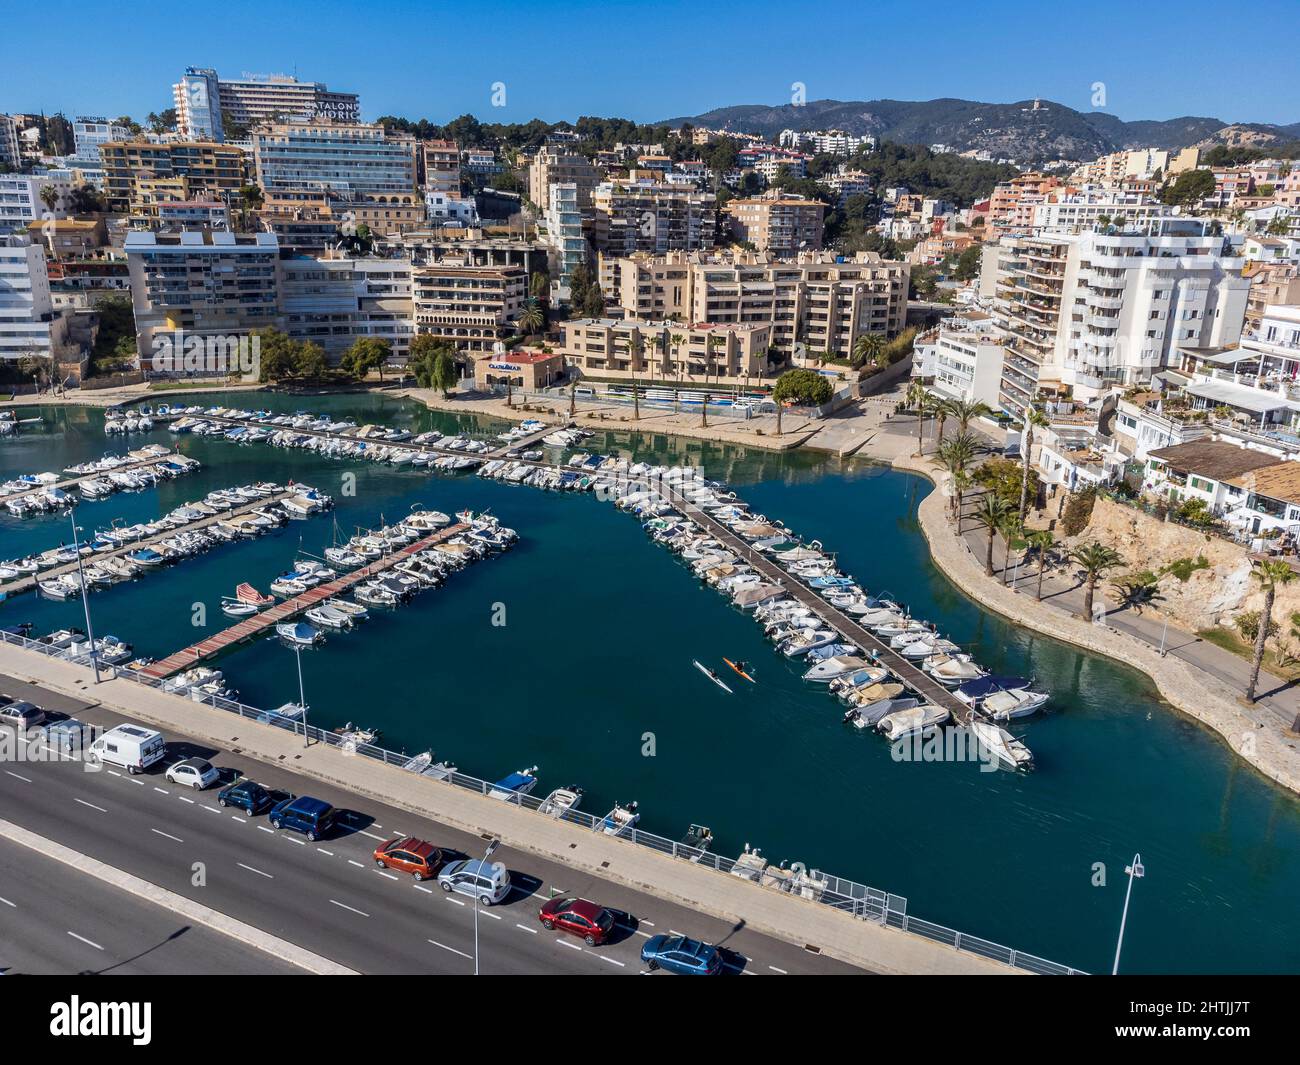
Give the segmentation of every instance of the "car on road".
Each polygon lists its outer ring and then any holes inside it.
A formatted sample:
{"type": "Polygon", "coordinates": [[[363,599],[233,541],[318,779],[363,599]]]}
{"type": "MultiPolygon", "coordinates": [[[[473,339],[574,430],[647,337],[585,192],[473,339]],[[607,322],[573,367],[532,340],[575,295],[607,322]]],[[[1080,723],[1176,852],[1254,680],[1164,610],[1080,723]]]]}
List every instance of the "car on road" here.
{"type": "Polygon", "coordinates": [[[222,789],[217,796],[219,805],[223,807],[232,806],[243,810],[253,816],[259,815],[289,796],[282,795],[278,798],[264,786],[250,779],[243,779],[222,789]]]}
{"type": "Polygon", "coordinates": [[[165,777],[173,783],[190,786],[196,790],[204,790],[219,780],[219,774],[215,767],[205,759],[195,757],[185,759],[169,766],[165,772],[165,777]]]}
{"type": "Polygon", "coordinates": [[[93,734],[89,725],[72,718],[67,718],[60,721],[46,724],[45,729],[47,746],[52,751],[67,754],[78,754],[84,749],[93,734]]]}
{"type": "Polygon", "coordinates": [[[0,724],[7,724],[23,731],[38,726],[44,722],[46,713],[41,709],[27,700],[8,700],[0,709],[0,724]]]}
{"type": "Polygon", "coordinates": [[[301,833],[313,842],[328,835],[336,820],[336,811],[329,803],[309,796],[300,796],[285,799],[273,806],[269,814],[270,823],[275,828],[287,828],[301,833]]]}
{"type": "Polygon", "coordinates": [[[445,891],[468,895],[488,905],[500,903],[511,891],[511,883],[508,871],[502,866],[479,859],[453,861],[445,866],[438,877],[438,884],[445,891]]]}
{"type": "Polygon", "coordinates": [[[432,844],[414,837],[399,837],[380,844],[374,851],[374,861],[379,868],[390,868],[411,874],[417,882],[435,878],[438,870],[447,860],[445,853],[432,844]]]}
{"type": "Polygon", "coordinates": [[[616,923],[612,913],[598,904],[585,899],[566,897],[556,897],[546,902],[540,909],[539,920],[547,930],[558,929],[583,938],[589,947],[605,943],[613,931],[616,923]]]}
{"type": "Polygon", "coordinates": [[[110,763],[126,769],[132,775],[140,773],[165,757],[165,741],[159,731],[132,724],[123,724],[112,729],[95,739],[86,753],[86,762],[93,766],[102,763],[110,763]]]}
{"type": "Polygon", "coordinates": [[[642,947],[641,958],[650,970],[661,968],[668,972],[681,975],[717,975],[722,970],[722,956],[716,947],[687,937],[661,934],[652,937],[642,947]]]}

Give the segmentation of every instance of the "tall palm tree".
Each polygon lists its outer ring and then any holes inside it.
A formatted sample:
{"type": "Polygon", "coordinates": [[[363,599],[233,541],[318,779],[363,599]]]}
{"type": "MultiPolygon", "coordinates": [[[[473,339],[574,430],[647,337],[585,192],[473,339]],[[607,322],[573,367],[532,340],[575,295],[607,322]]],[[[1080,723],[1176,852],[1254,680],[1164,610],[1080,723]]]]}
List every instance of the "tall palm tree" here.
{"type": "Polygon", "coordinates": [[[639,389],[635,374],[632,379],[632,393],[634,404],[634,420],[639,420],[639,389]]]}
{"type": "Polygon", "coordinates": [[[1090,621],[1093,617],[1094,598],[1097,584],[1107,571],[1125,565],[1123,557],[1111,547],[1102,544],[1098,541],[1075,548],[1068,556],[1084,570],[1085,580],[1084,614],[1090,621]]]}
{"type": "Polygon", "coordinates": [[[1288,584],[1296,577],[1296,573],[1287,562],[1280,560],[1259,561],[1252,571],[1252,577],[1261,585],[1265,596],[1264,605],[1260,613],[1259,627],[1256,638],[1250,678],[1246,694],[1247,700],[1253,702],[1256,697],[1257,684],[1269,631],[1272,626],[1272,613],[1278,586],[1288,584]]]}
{"type": "Polygon", "coordinates": [[[1038,564],[1036,598],[1041,602],[1044,573],[1048,550],[1053,546],[1055,539],[1053,533],[1048,530],[1033,530],[1026,534],[1025,539],[1038,553],[1038,564]]]}
{"type": "Polygon", "coordinates": [[[709,401],[709,395],[707,389],[703,394],[701,409],[702,420],[701,421],[701,428],[707,428],[707,408],[709,401]]]}
{"type": "Polygon", "coordinates": [[[992,410],[988,404],[982,401],[950,400],[948,404],[947,414],[957,420],[961,432],[968,432],[970,421],[978,417],[983,417],[991,414],[992,410]]]}
{"type": "Polygon", "coordinates": [[[1002,499],[991,491],[987,491],[981,498],[972,516],[978,525],[987,530],[987,547],[985,561],[985,571],[987,576],[993,576],[993,550],[995,536],[1003,527],[1012,512],[1010,506],[1002,499]]]}
{"type": "Polygon", "coordinates": [[[960,468],[953,472],[952,478],[954,495],[954,507],[957,526],[957,534],[961,536],[964,517],[964,502],[965,494],[975,483],[971,474],[964,468],[960,468]]]}
{"type": "Polygon", "coordinates": [[[39,193],[39,198],[50,212],[54,211],[55,206],[59,199],[59,194],[53,185],[47,184],[42,186],[39,193]]]}
{"type": "Polygon", "coordinates": [[[863,333],[854,343],[852,349],[852,355],[855,365],[864,366],[869,363],[874,363],[882,352],[886,343],[885,338],[879,333],[863,333]]]}
{"type": "Polygon", "coordinates": [[[944,438],[944,429],[947,418],[952,415],[954,408],[954,401],[950,399],[940,399],[936,397],[931,398],[931,408],[937,419],[937,441],[940,445],[944,438]]]}
{"type": "Polygon", "coordinates": [[[1005,585],[1009,584],[1011,571],[1010,560],[1010,554],[1013,549],[1020,550],[1027,546],[1027,542],[1023,538],[1024,528],[1018,517],[1013,511],[1009,515],[1000,530],[1004,537],[1004,564],[1001,582],[1005,585]]]}
{"type": "Polygon", "coordinates": [[[685,339],[683,335],[679,333],[673,333],[668,335],[664,349],[664,358],[663,371],[666,378],[670,374],[672,365],[672,360],[670,356],[670,345],[673,352],[677,351],[685,339]]]}
{"type": "Polygon", "coordinates": [[[546,316],[538,300],[530,296],[525,302],[524,308],[518,320],[518,327],[521,334],[528,335],[534,334],[545,326],[546,316]]]}
{"type": "Polygon", "coordinates": [[[928,391],[920,380],[914,380],[910,383],[905,397],[907,405],[911,407],[916,411],[918,448],[916,454],[921,455],[924,449],[923,438],[923,428],[924,416],[928,412],[930,404],[930,395],[928,391]]]}
{"type": "Polygon", "coordinates": [[[714,371],[714,349],[722,343],[722,338],[711,332],[706,339],[706,371],[705,378],[706,388],[710,377],[714,371]]]}
{"type": "Polygon", "coordinates": [[[1031,406],[1026,409],[1024,420],[1024,437],[1022,441],[1022,480],[1018,513],[1022,523],[1027,512],[1029,475],[1034,432],[1034,428],[1046,428],[1049,424],[1048,417],[1036,408],[1031,406]]]}
{"type": "MultiPolygon", "coordinates": [[[[947,471],[954,480],[954,488],[956,488],[956,478],[961,473],[965,478],[962,491],[970,486],[969,470],[977,451],[977,445],[972,435],[967,433],[944,441],[939,447],[931,462],[947,471]]],[[[955,492],[950,505],[954,515],[960,515],[961,505],[955,492]]]]}

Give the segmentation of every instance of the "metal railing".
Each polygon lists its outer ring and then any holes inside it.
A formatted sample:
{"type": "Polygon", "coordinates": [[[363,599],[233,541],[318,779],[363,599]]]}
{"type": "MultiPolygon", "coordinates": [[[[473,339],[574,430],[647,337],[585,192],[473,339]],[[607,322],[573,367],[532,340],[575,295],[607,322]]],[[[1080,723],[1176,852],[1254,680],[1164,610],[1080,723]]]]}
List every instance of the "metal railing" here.
{"type": "MultiPolygon", "coordinates": [[[[618,838],[723,873],[727,873],[839,910],[856,918],[923,937],[978,956],[1041,975],[1082,975],[1082,971],[908,915],[906,898],[815,869],[767,867],[761,874],[756,867],[677,841],[632,827],[614,835],[618,838]]],[[[338,748],[347,754],[370,758],[401,769],[412,762],[412,756],[356,741],[351,737],[223,697],[207,695],[198,700],[191,694],[191,700],[265,724],[270,724],[310,740],[338,748]]],[[[12,632],[0,631],[0,641],[88,668],[94,666],[90,653],[73,654],[70,649],[58,649],[12,632]]],[[[493,783],[452,768],[424,778],[433,786],[451,786],[489,796],[496,788],[493,783]]],[[[100,664],[100,672],[162,690],[164,682],[132,668],[100,664]]],[[[607,817],[570,809],[559,815],[546,814],[589,831],[601,831],[607,817]]],[[[522,808],[538,811],[546,799],[512,793],[501,798],[522,808]]]]}

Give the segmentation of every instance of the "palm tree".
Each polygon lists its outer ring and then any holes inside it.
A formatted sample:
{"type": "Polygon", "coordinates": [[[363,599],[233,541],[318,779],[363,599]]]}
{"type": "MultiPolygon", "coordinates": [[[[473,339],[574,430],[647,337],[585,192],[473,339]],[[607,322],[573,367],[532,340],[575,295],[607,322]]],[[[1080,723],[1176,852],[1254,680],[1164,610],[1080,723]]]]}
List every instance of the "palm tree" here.
{"type": "MultiPolygon", "coordinates": [[[[972,435],[967,433],[944,441],[939,447],[931,462],[947,471],[955,480],[959,473],[966,477],[962,487],[962,491],[969,487],[971,480],[967,473],[976,453],[977,445],[972,435]]],[[[954,492],[952,507],[954,515],[959,515],[961,507],[957,496],[954,492]]]]}
{"type": "Polygon", "coordinates": [[[955,400],[947,399],[940,399],[932,396],[931,403],[931,409],[937,418],[937,442],[941,444],[943,440],[944,429],[947,418],[953,413],[955,400]]]}
{"type": "Polygon", "coordinates": [[[722,343],[722,338],[711,333],[706,339],[706,371],[705,378],[706,388],[710,377],[714,371],[714,349],[722,343]]]}
{"type": "Polygon", "coordinates": [[[533,334],[545,327],[546,315],[537,298],[529,297],[525,302],[524,308],[518,321],[518,328],[522,334],[527,335],[533,334]]]}
{"type": "Polygon", "coordinates": [[[1008,503],[992,492],[985,492],[972,515],[977,524],[985,528],[988,536],[985,563],[986,576],[993,576],[993,550],[995,535],[1002,529],[1011,513],[1008,503]]]}
{"type": "Polygon", "coordinates": [[[965,468],[960,468],[953,472],[952,478],[954,497],[954,505],[958,535],[961,535],[964,516],[964,500],[965,492],[971,488],[975,482],[970,473],[965,468]]]}
{"type": "Polygon", "coordinates": [[[1296,577],[1296,573],[1287,562],[1280,559],[1258,562],[1252,572],[1252,576],[1261,586],[1265,594],[1264,605],[1261,611],[1252,664],[1250,679],[1246,694],[1247,700],[1253,702],[1256,697],[1256,690],[1267,639],[1272,625],[1272,615],[1277,587],[1291,582],[1296,577]]]}
{"type": "Polygon", "coordinates": [[[634,420],[639,420],[639,390],[635,374],[632,379],[632,393],[634,404],[634,420]]]}
{"type": "Polygon", "coordinates": [[[1070,552],[1068,557],[1084,569],[1085,581],[1084,615],[1092,620],[1096,585],[1108,570],[1124,565],[1124,558],[1111,547],[1101,544],[1098,540],[1092,543],[1083,545],[1070,552]]]}
{"type": "Polygon", "coordinates": [[[950,400],[947,403],[947,414],[957,421],[962,432],[968,431],[970,421],[975,418],[990,415],[992,411],[988,404],[982,401],[950,400]]]}
{"type": "Polygon", "coordinates": [[[930,406],[930,395],[928,391],[920,380],[913,380],[909,385],[906,396],[906,404],[916,410],[917,418],[917,432],[918,446],[917,455],[923,454],[923,420],[930,406]]]}
{"type": "Polygon", "coordinates": [[[59,199],[59,194],[53,185],[47,184],[42,186],[39,193],[39,197],[49,211],[53,212],[59,199]]]}
{"type": "Polygon", "coordinates": [[[1050,530],[1033,530],[1026,534],[1025,539],[1038,553],[1038,565],[1036,599],[1042,601],[1042,589],[1047,553],[1054,543],[1056,538],[1050,530]]]}
{"type": "Polygon", "coordinates": [[[1018,513],[1021,521],[1025,518],[1028,502],[1027,494],[1029,481],[1030,457],[1032,449],[1034,429],[1048,426],[1049,422],[1046,416],[1031,405],[1026,410],[1024,420],[1024,437],[1022,443],[1022,480],[1018,513]]]}
{"type": "Polygon", "coordinates": [[[668,335],[664,349],[664,359],[663,370],[666,378],[671,372],[672,360],[669,354],[671,345],[671,351],[677,351],[686,338],[681,333],[673,333],[668,335]]]}
{"type": "Polygon", "coordinates": [[[877,333],[863,333],[854,343],[852,349],[853,360],[856,365],[863,366],[869,363],[874,363],[883,351],[886,343],[885,338],[877,333]]]}
{"type": "Polygon", "coordinates": [[[701,428],[707,428],[707,408],[709,401],[709,395],[707,389],[703,394],[701,409],[702,420],[701,421],[701,428]]]}

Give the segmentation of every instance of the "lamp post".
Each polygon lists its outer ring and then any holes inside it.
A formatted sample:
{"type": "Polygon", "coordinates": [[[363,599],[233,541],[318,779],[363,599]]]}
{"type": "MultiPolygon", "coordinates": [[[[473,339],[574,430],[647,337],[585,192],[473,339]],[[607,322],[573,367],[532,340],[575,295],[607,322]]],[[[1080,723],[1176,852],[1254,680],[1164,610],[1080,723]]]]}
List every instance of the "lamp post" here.
{"type": "MultiPolygon", "coordinates": [[[[474,901],[474,975],[479,975],[479,921],[478,914],[480,903],[480,894],[477,882],[482,877],[483,865],[481,866],[475,878],[474,901]]],[[[489,844],[485,851],[482,861],[484,865],[500,844],[500,838],[494,838],[489,844]]]]}
{"type": "Polygon", "coordinates": [[[1169,620],[1168,614],[1166,612],[1163,629],[1159,653],[1162,658],[1166,656],[1166,643],[1169,620]]]}
{"type": "Polygon", "coordinates": [[[307,715],[308,709],[305,698],[301,662],[301,646],[296,643],[294,647],[297,665],[297,671],[300,694],[299,706],[302,710],[304,733],[304,744],[305,748],[310,746],[307,715]]]}
{"type": "Polygon", "coordinates": [[[72,528],[74,553],[76,552],[78,576],[80,584],[88,639],[90,646],[90,655],[96,683],[100,681],[98,662],[98,653],[90,617],[88,589],[85,579],[77,532],[80,530],[75,521],[75,509],[69,513],[72,528]]]}
{"type": "Polygon", "coordinates": [[[1111,975],[1117,975],[1125,928],[1128,908],[1134,879],[1144,877],[1145,871],[1141,861],[1140,854],[1135,854],[1132,864],[1125,867],[1125,871],[1129,878],[1125,898],[1114,961],[1111,975]]]}

